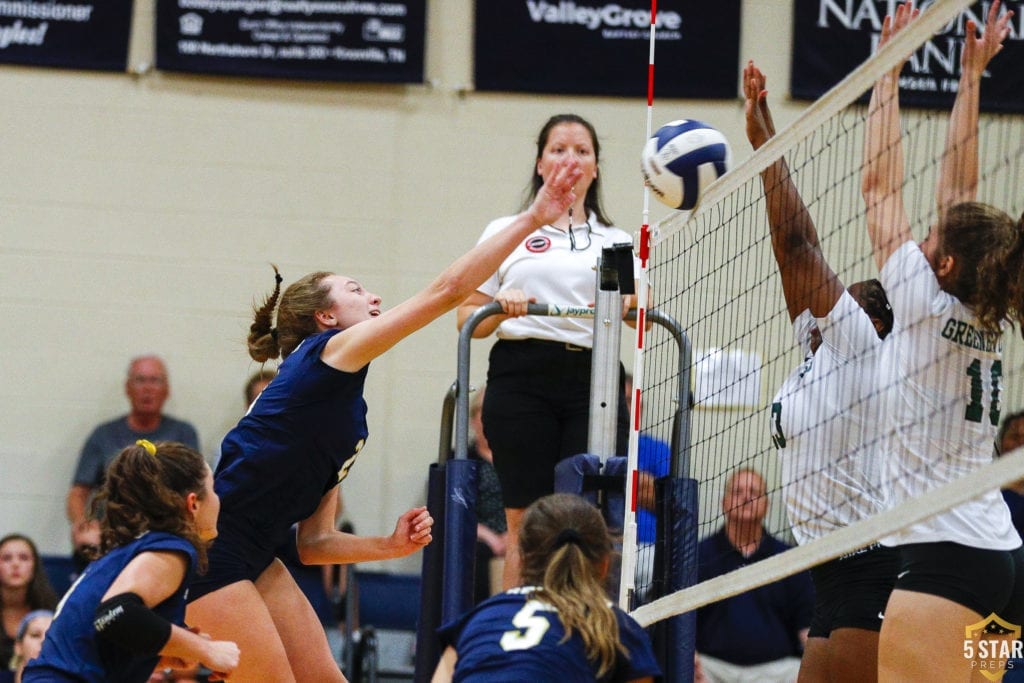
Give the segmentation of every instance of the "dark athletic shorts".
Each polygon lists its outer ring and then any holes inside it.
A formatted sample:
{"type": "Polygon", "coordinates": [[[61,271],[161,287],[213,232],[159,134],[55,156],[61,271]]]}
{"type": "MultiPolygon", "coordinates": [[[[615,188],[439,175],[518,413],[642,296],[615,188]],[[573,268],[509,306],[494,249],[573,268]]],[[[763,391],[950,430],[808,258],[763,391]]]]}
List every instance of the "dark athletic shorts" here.
{"type": "Polygon", "coordinates": [[[934,595],[951,600],[984,616],[994,613],[1011,623],[1020,624],[1024,615],[1024,548],[1007,551],[990,550],[966,546],[951,541],[900,545],[900,566],[895,588],[934,595]]]}
{"type": "Polygon", "coordinates": [[[815,601],[814,612],[808,636],[827,638],[833,630],[841,628],[858,628],[878,632],[881,627],[883,614],[898,572],[899,554],[896,549],[874,544],[812,568],[811,573],[815,590],[815,601]]]}
{"type": "MultiPolygon", "coordinates": [[[[493,453],[493,463],[499,477],[505,508],[524,508],[537,499],[554,491],[554,467],[564,458],[587,452],[590,400],[591,350],[559,342],[540,340],[499,340],[490,351],[487,386],[482,409],[483,428],[493,453]]],[[[617,454],[624,454],[628,441],[629,421],[624,392],[624,370],[620,365],[617,417],[617,454]]]]}
{"type": "Polygon", "coordinates": [[[207,573],[195,577],[190,585],[187,600],[192,602],[209,593],[236,582],[246,580],[254,582],[271,563],[275,556],[274,551],[258,546],[247,540],[244,535],[234,530],[227,524],[220,522],[218,526],[218,535],[210,547],[208,554],[209,565],[207,573]]]}

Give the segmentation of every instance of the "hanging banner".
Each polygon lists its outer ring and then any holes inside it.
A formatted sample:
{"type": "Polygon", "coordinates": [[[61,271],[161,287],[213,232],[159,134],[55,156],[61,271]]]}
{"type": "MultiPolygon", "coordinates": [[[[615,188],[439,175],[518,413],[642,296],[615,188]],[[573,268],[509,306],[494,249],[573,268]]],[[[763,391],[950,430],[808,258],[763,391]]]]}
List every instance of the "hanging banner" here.
{"type": "MultiPolygon", "coordinates": [[[[503,0],[477,0],[475,4],[475,84],[476,90],[645,97],[647,92],[651,0],[503,0]]],[[[736,98],[738,94],[740,15],[741,0],[678,0],[660,3],[657,10],[655,96],[689,98],[736,98]]]]}
{"type": "Polygon", "coordinates": [[[105,0],[69,2],[18,0],[14,1],[0,1],[0,62],[16,64],[93,70],[126,71],[133,0],[105,0]]]}
{"type": "Polygon", "coordinates": [[[164,70],[261,77],[339,81],[423,83],[426,18],[426,0],[375,2],[359,0],[157,0],[157,68],[164,70]]]}
{"type": "MultiPolygon", "coordinates": [[[[868,58],[876,50],[885,14],[895,10],[895,2],[888,0],[795,0],[791,93],[795,99],[817,99],[868,58]]],[[[960,74],[960,64],[967,20],[972,19],[983,29],[991,2],[987,0],[972,5],[955,20],[931,38],[910,57],[900,76],[900,104],[920,107],[949,109],[955,97],[960,74]]],[[[981,110],[992,112],[1024,112],[1024,1],[1003,1],[1003,11],[1012,9],[1011,29],[1001,52],[990,62],[981,89],[981,110]]]]}

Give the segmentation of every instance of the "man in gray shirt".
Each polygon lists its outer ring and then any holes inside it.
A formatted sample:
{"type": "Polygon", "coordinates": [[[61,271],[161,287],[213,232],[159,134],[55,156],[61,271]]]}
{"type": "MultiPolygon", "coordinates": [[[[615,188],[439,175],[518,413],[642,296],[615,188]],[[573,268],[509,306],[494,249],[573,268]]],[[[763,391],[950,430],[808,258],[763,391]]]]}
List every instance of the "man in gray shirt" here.
{"type": "Polygon", "coordinates": [[[84,549],[99,546],[99,523],[89,515],[89,505],[93,494],[102,484],[107,465],[124,447],[134,444],[139,438],[151,441],[176,441],[198,450],[198,438],[195,428],[189,423],[162,414],[162,408],[169,395],[169,386],[166,366],[160,357],[153,355],[134,357],[129,365],[124,389],[130,404],[129,413],[95,428],[84,444],[67,498],[66,509],[71,528],[72,545],[76,559],[82,559],[84,549]]]}

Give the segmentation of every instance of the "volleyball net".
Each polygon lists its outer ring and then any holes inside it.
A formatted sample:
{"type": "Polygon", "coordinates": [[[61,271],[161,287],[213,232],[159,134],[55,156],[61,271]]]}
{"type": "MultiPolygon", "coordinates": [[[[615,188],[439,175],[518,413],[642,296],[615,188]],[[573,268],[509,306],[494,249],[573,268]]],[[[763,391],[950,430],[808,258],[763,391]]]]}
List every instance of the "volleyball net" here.
{"type": "MultiPolygon", "coordinates": [[[[870,544],[913,523],[1024,477],[1024,453],[1016,452],[995,460],[948,484],[855,523],[837,528],[833,518],[861,502],[840,485],[816,516],[806,514],[795,531],[786,510],[782,470],[773,441],[773,396],[788,376],[806,360],[796,344],[771,243],[761,172],[783,156],[815,226],[822,251],[831,267],[845,285],[878,277],[866,228],[866,209],[860,194],[868,111],[866,95],[880,76],[898,64],[967,14],[983,28],[986,17],[968,0],[936,0],[914,22],[745,161],[713,185],[692,212],[674,214],[655,227],[648,274],[655,308],[681,322],[693,347],[691,436],[688,448],[689,477],[699,482],[698,535],[704,539],[724,527],[723,494],[731,475],[748,467],[764,475],[770,505],[763,524],[768,532],[799,547],[668,595],[655,584],[654,558],[656,543],[640,543],[623,551],[636,553],[637,594],[647,598],[632,614],[645,626],[786,577],[870,544]]],[[[922,240],[937,217],[936,188],[945,150],[949,111],[902,108],[902,137],[905,160],[904,197],[914,237],[922,240]]],[[[1024,194],[1019,181],[1024,171],[1024,127],[1021,116],[982,114],[979,123],[980,168],[977,200],[999,207],[1016,219],[1024,209],[1024,194]]],[[[668,442],[678,394],[678,351],[672,338],[651,332],[644,355],[642,433],[648,437],[668,442]]],[[[1019,329],[1004,333],[1000,392],[994,395],[986,378],[983,419],[998,422],[1000,407],[1006,412],[1024,407],[1024,347],[1019,329]]],[[[821,453],[786,475],[790,486],[809,485],[857,454],[821,453]]],[[[974,400],[977,378],[965,371],[965,402],[974,400]]],[[[735,156],[741,157],[746,140],[731,140],[735,156]]],[[[877,397],[877,388],[857,400],[870,401],[877,397]]],[[[782,95],[770,90],[770,105],[782,95]]]]}

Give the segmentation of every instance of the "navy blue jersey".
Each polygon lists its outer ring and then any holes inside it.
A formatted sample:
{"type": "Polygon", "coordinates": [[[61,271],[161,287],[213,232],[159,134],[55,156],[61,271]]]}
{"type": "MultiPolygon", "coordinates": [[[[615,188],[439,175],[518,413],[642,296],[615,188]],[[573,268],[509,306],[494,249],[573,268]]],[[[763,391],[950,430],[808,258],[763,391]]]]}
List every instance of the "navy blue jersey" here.
{"type": "Polygon", "coordinates": [[[159,660],[158,656],[143,657],[98,638],[93,624],[96,609],[109,588],[131,560],[143,552],[160,551],[180,552],[188,557],[188,567],[184,579],[176,592],[152,610],[174,624],[183,625],[186,595],[197,561],[196,549],[184,538],[164,532],[146,532],[130,543],[118,547],[91,563],[65,595],[57,608],[55,617],[46,635],[40,656],[29,663],[23,677],[23,683],[50,683],[54,681],[70,681],[127,683],[147,681],[159,660]]]}
{"type": "Polygon", "coordinates": [[[586,658],[583,642],[577,631],[563,644],[564,629],[556,611],[551,605],[532,598],[535,586],[512,589],[488,599],[465,615],[439,630],[442,647],[453,646],[458,655],[453,682],[496,683],[508,681],[541,681],[618,683],[660,674],[650,641],[645,631],[626,613],[613,605],[619,628],[619,639],[629,654],[628,658],[620,653],[613,670],[600,679],[596,678],[597,666],[586,658]]]}
{"type": "MultiPolygon", "coordinates": [[[[222,503],[218,526],[222,533],[217,545],[230,545],[238,538],[265,552],[268,564],[274,550],[287,539],[292,525],[309,517],[316,510],[324,494],[345,478],[368,434],[363,388],[368,366],[355,373],[340,372],[319,359],[327,342],[339,330],[331,330],[307,337],[281,365],[278,373],[234,429],[225,437],[215,479],[215,489],[222,503]]],[[[211,575],[216,571],[218,552],[211,556],[211,575]]]]}

